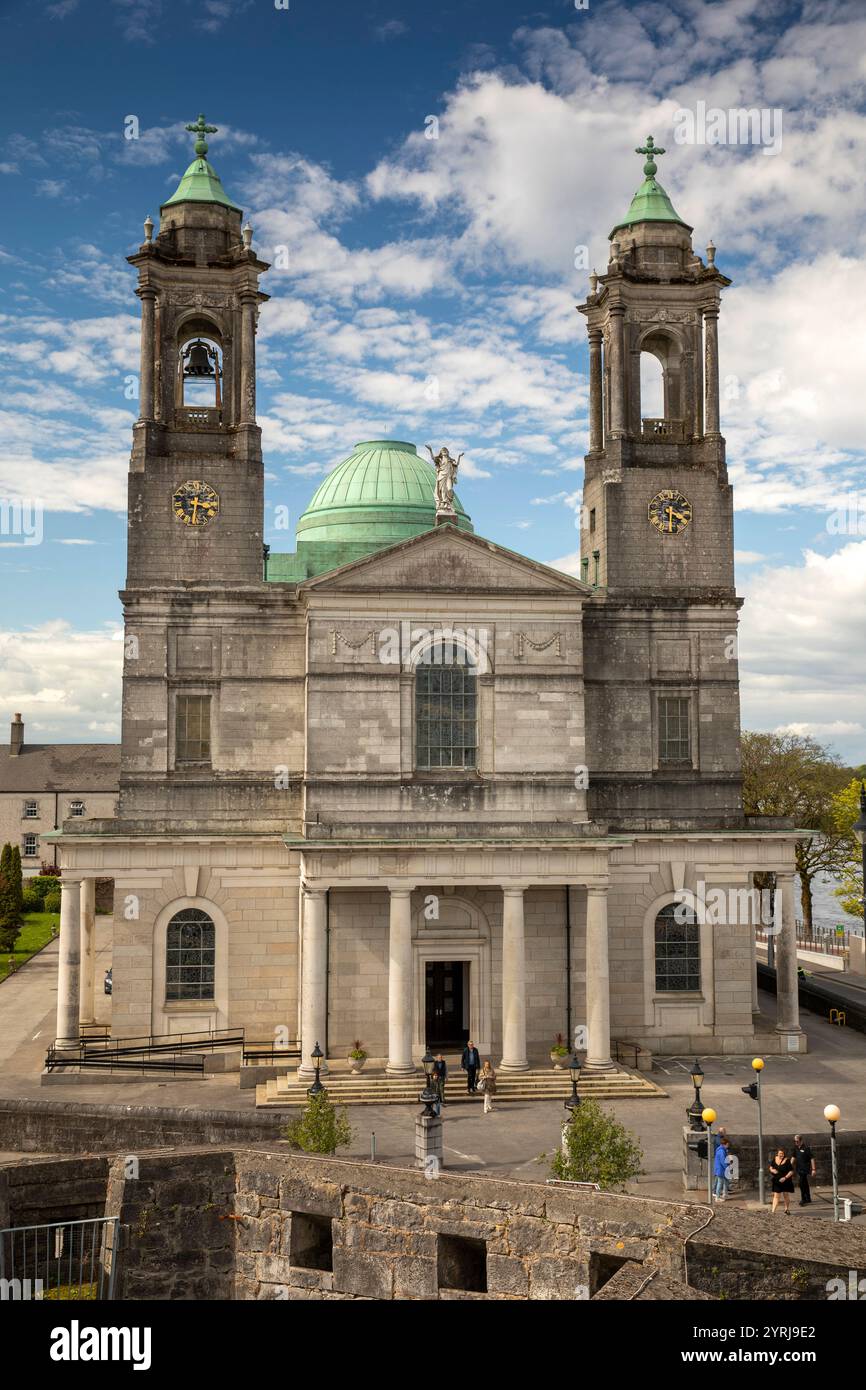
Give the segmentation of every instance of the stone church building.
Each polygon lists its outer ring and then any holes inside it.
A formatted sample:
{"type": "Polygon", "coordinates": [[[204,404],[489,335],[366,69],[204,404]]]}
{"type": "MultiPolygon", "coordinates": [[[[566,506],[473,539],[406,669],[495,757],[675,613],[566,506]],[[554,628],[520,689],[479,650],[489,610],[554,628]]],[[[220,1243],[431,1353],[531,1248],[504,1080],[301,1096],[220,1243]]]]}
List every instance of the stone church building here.
{"type": "Polygon", "coordinates": [[[777,873],[778,1020],[760,1039],[762,1052],[805,1049],[798,1020],[794,934],[794,832],[746,823],[741,807],[732,504],[719,417],[718,316],[725,275],[693,251],[690,231],[657,181],[651,140],[642,184],[611,236],[610,262],[581,306],[589,336],[591,402],[578,578],[484,539],[484,517],[437,505],[437,473],[411,442],[361,442],[323,482],[298,523],[295,552],[271,555],[263,545],[263,462],[256,413],[256,328],[266,267],[210,162],[200,117],[193,161],[134,256],[142,314],[140,404],[130,463],[120,798],[116,818],[64,823],[58,1042],[77,1038],[80,998],[79,880],[114,878],[113,1032],[119,1036],[243,1026],[249,1039],[300,1038],[305,1074],[314,1045],[341,1059],[356,1038],[393,1076],[411,1072],[429,1046],[454,1049],[469,1037],[505,1071],[545,1061],[557,1034],[576,1040],[590,1070],[612,1068],[612,1039],[671,1053],[751,1052],[757,1011],[752,874],[777,873]],[[655,358],[663,379],[663,415],[648,419],[641,410],[641,354],[655,358]]]}

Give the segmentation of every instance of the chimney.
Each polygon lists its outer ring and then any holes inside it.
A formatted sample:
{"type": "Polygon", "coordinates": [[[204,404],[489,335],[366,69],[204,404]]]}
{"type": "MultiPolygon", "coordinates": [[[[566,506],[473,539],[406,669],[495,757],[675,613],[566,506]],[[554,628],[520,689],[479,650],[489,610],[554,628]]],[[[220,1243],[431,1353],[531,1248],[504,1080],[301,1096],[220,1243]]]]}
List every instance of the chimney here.
{"type": "Polygon", "coordinates": [[[11,728],[10,756],[16,757],[20,754],[23,745],[24,731],[24,725],[20,713],[15,713],[12,721],[11,728]]]}

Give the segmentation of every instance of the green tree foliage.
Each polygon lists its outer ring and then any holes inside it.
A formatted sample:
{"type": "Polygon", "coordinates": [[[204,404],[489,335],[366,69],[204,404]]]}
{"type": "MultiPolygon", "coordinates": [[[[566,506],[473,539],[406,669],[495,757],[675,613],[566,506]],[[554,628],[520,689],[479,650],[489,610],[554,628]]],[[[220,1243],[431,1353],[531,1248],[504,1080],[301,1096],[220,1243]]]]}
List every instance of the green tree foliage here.
{"type": "Polygon", "coordinates": [[[800,878],[802,915],[805,935],[812,932],[812,883],[818,873],[838,874],[843,871],[849,855],[847,838],[838,826],[834,809],[834,797],[848,782],[850,773],[829,750],[810,737],[787,733],[757,733],[745,732],[741,743],[744,811],[746,815],[791,818],[795,828],[816,832],[797,843],[796,866],[800,878]]]}
{"type": "Polygon", "coordinates": [[[21,858],[20,847],[16,844],[12,849],[12,862],[11,867],[16,897],[17,908],[20,916],[23,911],[23,894],[24,890],[23,873],[21,858]]]}
{"type": "Polygon", "coordinates": [[[55,890],[46,894],[43,900],[43,910],[50,913],[59,913],[61,909],[61,894],[59,890],[55,890]]]}
{"type": "Polygon", "coordinates": [[[309,1098],[301,1114],[290,1121],[284,1132],[284,1136],[293,1148],[309,1153],[334,1154],[338,1147],[346,1147],[352,1142],[353,1134],[345,1106],[333,1105],[328,1096],[327,1090],[323,1089],[320,1093],[309,1098]]]}
{"type": "Polygon", "coordinates": [[[860,814],[860,780],[856,778],[834,796],[833,803],[833,812],[836,826],[845,843],[846,853],[841,868],[842,885],[834,890],[845,912],[856,917],[864,918],[862,848],[853,831],[853,826],[860,814]]]}
{"type": "Polygon", "coordinates": [[[564,1146],[553,1154],[550,1166],[552,1175],[559,1179],[597,1183],[604,1190],[620,1190],[642,1172],[643,1152],[633,1135],[593,1099],[584,1099],[573,1111],[564,1135],[564,1146]]]}
{"type": "Polygon", "coordinates": [[[7,842],[0,853],[0,952],[12,952],[22,924],[20,885],[15,873],[13,847],[7,842]]]}

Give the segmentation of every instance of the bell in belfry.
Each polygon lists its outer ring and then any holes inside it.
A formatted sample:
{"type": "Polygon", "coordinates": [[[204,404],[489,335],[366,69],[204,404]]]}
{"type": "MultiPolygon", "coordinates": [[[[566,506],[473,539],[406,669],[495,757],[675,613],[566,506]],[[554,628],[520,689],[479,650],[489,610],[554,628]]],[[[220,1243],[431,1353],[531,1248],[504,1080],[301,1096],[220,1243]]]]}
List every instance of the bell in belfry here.
{"type": "Polygon", "coordinates": [[[214,368],[210,360],[207,348],[201,340],[197,340],[190,346],[184,372],[185,377],[201,377],[214,375],[214,368]]]}

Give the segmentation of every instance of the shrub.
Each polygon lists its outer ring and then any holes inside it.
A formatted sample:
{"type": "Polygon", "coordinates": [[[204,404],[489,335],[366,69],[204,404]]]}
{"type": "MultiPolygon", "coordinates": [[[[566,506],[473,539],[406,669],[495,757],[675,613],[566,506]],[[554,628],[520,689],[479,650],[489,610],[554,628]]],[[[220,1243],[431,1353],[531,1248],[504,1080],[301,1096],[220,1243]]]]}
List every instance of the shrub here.
{"type": "Polygon", "coordinates": [[[41,900],[44,900],[45,895],[49,892],[58,891],[60,881],[57,876],[51,876],[44,874],[29,877],[26,882],[26,888],[38,894],[41,900]]]}
{"type": "Polygon", "coordinates": [[[571,1118],[564,1131],[563,1146],[554,1153],[551,1163],[551,1174],[558,1179],[596,1183],[604,1190],[619,1190],[642,1172],[643,1152],[632,1134],[612,1116],[607,1114],[595,1100],[585,1098],[572,1112],[571,1118]]]}
{"type": "Polygon", "coordinates": [[[327,1090],[323,1089],[319,1094],[309,1098],[301,1114],[290,1121],[283,1134],[293,1148],[309,1153],[334,1154],[337,1148],[349,1145],[353,1138],[353,1132],[344,1106],[335,1106],[329,1099],[327,1090]]]}
{"type": "Polygon", "coordinates": [[[59,913],[61,905],[61,895],[60,891],[53,891],[46,894],[43,900],[43,910],[50,913],[59,913]]]}
{"type": "Polygon", "coordinates": [[[28,886],[24,890],[23,895],[22,908],[24,913],[37,913],[44,910],[43,904],[44,900],[42,895],[28,886]]]}

